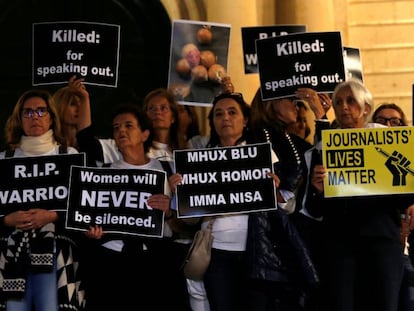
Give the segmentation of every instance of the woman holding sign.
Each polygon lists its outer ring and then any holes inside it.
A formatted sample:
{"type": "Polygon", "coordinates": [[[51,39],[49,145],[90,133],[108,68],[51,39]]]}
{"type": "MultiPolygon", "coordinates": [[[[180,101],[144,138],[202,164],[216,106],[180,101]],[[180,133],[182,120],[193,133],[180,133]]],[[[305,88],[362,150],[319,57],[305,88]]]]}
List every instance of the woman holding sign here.
{"type": "MultiPolygon", "coordinates": [[[[213,244],[210,265],[204,277],[204,283],[211,310],[244,310],[246,306],[246,276],[244,262],[248,222],[248,214],[232,215],[216,216],[212,228],[213,244]]],[[[249,107],[240,93],[223,93],[214,98],[212,109],[208,116],[210,127],[210,137],[207,148],[224,147],[246,144],[248,129],[247,125],[249,118],[249,107]]],[[[182,179],[179,173],[171,176],[170,183],[173,190],[182,179]]],[[[207,227],[211,219],[209,216],[202,220],[202,227],[207,227]]]]}
{"type": "MultiPolygon", "coordinates": [[[[0,301],[0,307],[5,304],[7,311],[20,310],[31,310],[33,305],[37,311],[76,310],[82,310],[84,306],[84,294],[79,277],[79,269],[77,245],[71,234],[65,230],[65,213],[44,209],[39,200],[39,206],[35,208],[16,210],[0,217],[0,297],[6,301],[0,301]]],[[[0,159],[11,157],[36,157],[49,156],[65,153],[73,154],[78,152],[73,148],[67,147],[66,142],[61,133],[61,126],[54,100],[49,92],[41,90],[29,90],[20,96],[6,124],[5,131],[9,150],[0,153],[0,159]]],[[[43,173],[34,171],[24,176],[28,178],[43,173]]]]}
{"type": "MultiPolygon", "coordinates": [[[[243,261],[247,235],[248,215],[243,215],[219,216],[215,218],[212,229],[213,241],[211,259],[210,265],[204,277],[204,283],[211,310],[243,310],[245,303],[246,276],[243,261]]],[[[233,146],[246,143],[248,133],[249,107],[240,93],[224,93],[214,98],[212,108],[208,116],[210,128],[210,138],[207,147],[212,148],[220,146],[222,147],[233,146]]],[[[202,227],[206,227],[211,219],[207,218],[202,221],[202,227]]]]}
{"type": "MultiPolygon", "coordinates": [[[[310,93],[316,102],[321,100],[314,90],[304,88],[297,91],[297,97],[282,98],[266,101],[262,101],[260,90],[256,93],[251,105],[251,125],[256,138],[261,141],[267,141],[272,143],[272,148],[279,160],[275,165],[275,172],[280,179],[280,184],[278,188],[278,211],[252,214],[249,221],[248,253],[250,258],[251,294],[251,310],[307,310],[303,305],[309,301],[309,293],[318,282],[318,277],[310,257],[309,251],[303,240],[308,236],[300,236],[299,229],[309,232],[315,225],[308,220],[306,216],[299,216],[297,205],[301,196],[302,182],[306,173],[306,166],[303,155],[312,145],[301,137],[288,133],[288,126],[296,123],[298,114],[297,101],[307,97],[310,93]],[[296,228],[294,221],[296,216],[305,225],[296,228]]],[[[324,110],[322,108],[318,117],[321,117],[324,110]]]]}
{"type": "MultiPolygon", "coordinates": [[[[105,233],[104,227],[94,225],[87,233],[88,237],[98,240],[97,246],[89,254],[92,258],[88,279],[89,283],[87,288],[89,295],[87,303],[87,310],[117,310],[124,306],[132,307],[149,306],[155,310],[164,310],[172,305],[177,307],[181,310],[186,310],[181,299],[173,289],[179,285],[176,281],[180,271],[173,266],[171,259],[173,250],[172,233],[165,222],[163,226],[164,231],[162,238],[131,236],[105,233]],[[104,282],[101,277],[105,276],[104,282]]],[[[110,167],[115,169],[148,170],[156,170],[165,171],[161,162],[148,156],[148,151],[152,142],[151,124],[144,112],[134,105],[125,105],[118,108],[114,114],[112,126],[114,139],[123,159],[113,162],[110,167]]],[[[165,193],[153,194],[147,199],[146,204],[153,209],[162,210],[165,214],[165,221],[175,216],[170,206],[169,188],[166,180],[165,193]]]]}
{"type": "MultiPolygon", "coordinates": [[[[368,310],[385,311],[397,311],[404,270],[403,251],[400,239],[401,226],[400,213],[406,210],[411,203],[409,199],[404,196],[389,195],[373,196],[334,197],[324,198],[324,183],[326,179],[327,169],[321,164],[316,164],[311,169],[312,174],[310,178],[311,186],[306,203],[309,211],[318,210],[322,212],[323,240],[324,260],[322,279],[322,285],[325,290],[326,310],[333,311],[339,310],[344,311],[368,310]]],[[[369,123],[373,110],[373,97],[360,80],[351,79],[337,85],[334,91],[332,100],[338,127],[345,129],[383,127],[381,124],[369,123]]],[[[414,221],[409,225],[414,228],[414,221]]],[[[396,160],[395,165],[399,165],[396,160]]]]}

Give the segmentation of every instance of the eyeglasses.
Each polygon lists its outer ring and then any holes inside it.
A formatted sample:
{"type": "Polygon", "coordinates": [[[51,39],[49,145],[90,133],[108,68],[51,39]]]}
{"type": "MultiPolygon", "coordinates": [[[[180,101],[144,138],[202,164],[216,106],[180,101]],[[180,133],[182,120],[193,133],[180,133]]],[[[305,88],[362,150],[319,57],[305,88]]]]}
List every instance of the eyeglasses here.
{"type": "Polygon", "coordinates": [[[374,120],[377,124],[378,123],[385,125],[389,122],[390,126],[398,126],[402,125],[401,121],[403,121],[399,118],[395,117],[390,118],[378,117],[374,120]]]}
{"type": "Polygon", "coordinates": [[[22,113],[23,117],[28,118],[33,118],[35,114],[36,113],[39,118],[40,116],[40,118],[46,115],[49,111],[48,107],[38,107],[35,109],[28,108],[24,108],[22,109],[22,113]]]}

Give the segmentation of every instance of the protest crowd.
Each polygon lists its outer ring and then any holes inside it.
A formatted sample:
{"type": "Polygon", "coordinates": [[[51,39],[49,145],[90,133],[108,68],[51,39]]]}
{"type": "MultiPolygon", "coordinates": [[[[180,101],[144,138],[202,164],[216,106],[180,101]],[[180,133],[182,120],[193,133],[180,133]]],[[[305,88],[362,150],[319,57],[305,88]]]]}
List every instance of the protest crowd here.
{"type": "MultiPolygon", "coordinates": [[[[350,152],[326,151],[325,133],[344,137],[351,132],[349,143],[371,131],[390,139],[398,134],[399,142],[409,144],[408,124],[405,112],[395,103],[385,103],[375,108],[373,97],[361,79],[325,72],[320,73],[327,89],[318,89],[316,73],[309,71],[310,61],[304,73],[315,79],[296,79],[288,94],[276,95],[292,79],[292,73],[274,77],[273,81],[258,88],[252,101],[248,102],[232,81],[230,73],[221,71],[212,75],[214,87],[201,94],[208,78],[184,96],[181,89],[163,86],[148,92],[141,103],[131,98],[120,102],[111,115],[112,137],[102,137],[94,126],[87,78],[72,73],[65,84],[53,93],[40,86],[26,91],[20,95],[4,127],[7,148],[0,153],[0,165],[3,173],[0,199],[0,311],[31,311],[166,310],[170,308],[183,311],[414,311],[414,200],[411,192],[360,193],[331,195],[332,157],[342,155],[349,168],[364,156],[362,143],[350,152]],[[211,230],[209,262],[200,279],[185,273],[183,268],[199,230],[211,230]],[[182,99],[203,98],[209,98],[207,120],[201,120],[191,102],[180,103],[182,99]],[[201,133],[200,122],[208,122],[208,133],[201,133]]],[[[394,146],[394,152],[377,151],[391,175],[390,189],[410,185],[413,172],[409,155],[394,146]]],[[[306,64],[295,60],[296,51],[318,54],[322,51],[320,42],[329,38],[309,36],[309,46],[280,45],[280,57],[289,56],[296,71],[306,64]]],[[[354,178],[338,177],[337,182],[344,189],[353,181],[367,184],[379,177],[359,164],[360,175],[354,178]]],[[[258,46],[257,52],[264,61],[270,40],[258,46]]],[[[193,49],[191,61],[201,65],[200,51],[193,49]]]]}

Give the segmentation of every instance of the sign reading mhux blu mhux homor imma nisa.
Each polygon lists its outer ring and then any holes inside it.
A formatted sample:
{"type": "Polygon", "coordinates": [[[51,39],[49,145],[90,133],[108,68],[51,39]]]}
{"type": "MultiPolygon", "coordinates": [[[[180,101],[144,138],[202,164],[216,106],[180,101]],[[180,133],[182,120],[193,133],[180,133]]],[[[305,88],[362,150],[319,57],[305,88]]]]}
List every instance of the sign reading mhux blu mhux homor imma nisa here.
{"type": "Polygon", "coordinates": [[[245,213],[266,210],[276,210],[276,201],[274,180],[267,174],[273,172],[272,156],[270,142],[260,144],[250,144],[231,147],[225,147],[179,150],[174,151],[174,157],[177,173],[182,175],[182,182],[177,186],[178,218],[185,218],[214,215],[245,213]]]}

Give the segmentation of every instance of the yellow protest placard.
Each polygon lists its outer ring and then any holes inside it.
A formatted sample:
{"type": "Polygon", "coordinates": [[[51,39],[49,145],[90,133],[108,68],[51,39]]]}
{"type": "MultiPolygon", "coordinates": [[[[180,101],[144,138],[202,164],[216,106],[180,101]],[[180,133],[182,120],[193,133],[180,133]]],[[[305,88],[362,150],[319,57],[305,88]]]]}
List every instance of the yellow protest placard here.
{"type": "Polygon", "coordinates": [[[414,127],[410,126],[398,127],[374,128],[322,130],[322,161],[327,170],[327,175],[324,181],[325,197],[338,197],[414,193],[414,127]]]}

